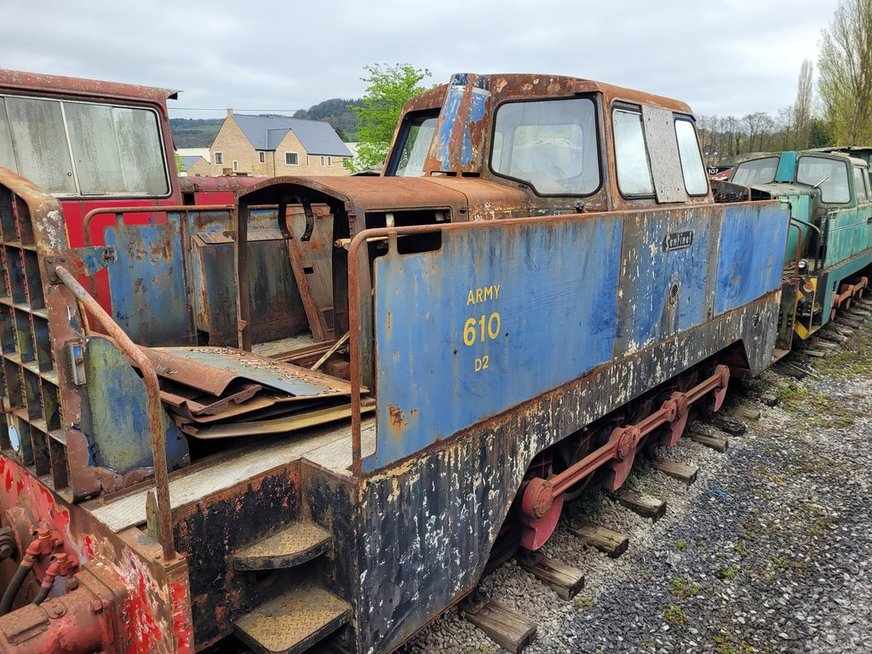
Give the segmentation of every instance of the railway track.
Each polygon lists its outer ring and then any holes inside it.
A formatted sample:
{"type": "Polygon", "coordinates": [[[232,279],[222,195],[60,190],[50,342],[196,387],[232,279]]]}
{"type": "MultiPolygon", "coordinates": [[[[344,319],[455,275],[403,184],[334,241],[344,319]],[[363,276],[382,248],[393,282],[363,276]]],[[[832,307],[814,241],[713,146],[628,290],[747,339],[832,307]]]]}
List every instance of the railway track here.
{"type": "Polygon", "coordinates": [[[661,536],[685,511],[697,495],[718,479],[722,454],[729,449],[731,441],[742,439],[748,426],[761,419],[792,387],[789,380],[815,374],[812,363],[838,354],[857,329],[867,329],[872,315],[872,300],[866,299],[839,313],[838,319],[804,343],[803,347],[776,364],[765,377],[732,389],[722,410],[708,417],[698,417],[690,423],[684,437],[674,448],[658,448],[636,463],[631,477],[619,493],[587,491],[566,507],[559,526],[547,544],[532,557],[520,555],[508,546],[470,599],[448,613],[406,645],[403,652],[470,652],[571,651],[545,647],[548,635],[563,629],[568,617],[590,606],[612,578],[645,575],[624,552],[645,548],[661,536]]]}

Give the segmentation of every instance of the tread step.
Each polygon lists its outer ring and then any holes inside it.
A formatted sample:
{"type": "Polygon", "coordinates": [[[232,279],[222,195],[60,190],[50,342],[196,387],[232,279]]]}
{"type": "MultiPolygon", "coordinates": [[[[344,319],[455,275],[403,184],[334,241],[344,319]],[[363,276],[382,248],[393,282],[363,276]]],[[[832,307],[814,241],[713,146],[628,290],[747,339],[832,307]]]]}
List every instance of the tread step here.
{"type": "Polygon", "coordinates": [[[310,522],[300,520],[271,535],[261,539],[236,552],[233,557],[233,569],[238,570],[267,570],[291,568],[311,560],[326,552],[331,542],[331,536],[327,531],[310,522]]]}
{"type": "Polygon", "coordinates": [[[261,605],[234,622],[237,636],[258,654],[301,654],[349,621],[351,605],[319,586],[303,586],[287,592],[261,605]]]}

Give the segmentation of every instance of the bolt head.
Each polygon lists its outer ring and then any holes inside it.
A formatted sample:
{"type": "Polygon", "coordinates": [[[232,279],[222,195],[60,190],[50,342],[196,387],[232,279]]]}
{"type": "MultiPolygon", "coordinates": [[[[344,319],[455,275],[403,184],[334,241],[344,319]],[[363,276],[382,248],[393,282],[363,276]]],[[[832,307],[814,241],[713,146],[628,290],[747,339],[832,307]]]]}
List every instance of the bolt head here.
{"type": "Polygon", "coordinates": [[[100,614],[103,610],[103,605],[102,601],[94,599],[91,603],[91,609],[94,614],[100,614]]]}

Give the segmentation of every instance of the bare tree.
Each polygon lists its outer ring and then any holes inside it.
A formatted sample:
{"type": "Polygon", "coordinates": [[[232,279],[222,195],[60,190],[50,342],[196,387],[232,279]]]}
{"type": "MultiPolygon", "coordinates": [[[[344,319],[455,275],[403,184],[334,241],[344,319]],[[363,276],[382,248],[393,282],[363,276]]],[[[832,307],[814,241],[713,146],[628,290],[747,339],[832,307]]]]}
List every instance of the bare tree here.
{"type": "Polygon", "coordinates": [[[819,91],[824,104],[826,116],[838,144],[847,145],[854,144],[872,138],[872,0],[840,0],[830,27],[823,30],[818,66],[819,70],[819,91]]]}
{"type": "Polygon", "coordinates": [[[810,123],[812,115],[813,77],[813,65],[811,61],[804,60],[801,67],[798,84],[797,94],[793,109],[793,123],[790,130],[793,134],[793,148],[798,149],[808,148],[808,139],[810,123]]]}

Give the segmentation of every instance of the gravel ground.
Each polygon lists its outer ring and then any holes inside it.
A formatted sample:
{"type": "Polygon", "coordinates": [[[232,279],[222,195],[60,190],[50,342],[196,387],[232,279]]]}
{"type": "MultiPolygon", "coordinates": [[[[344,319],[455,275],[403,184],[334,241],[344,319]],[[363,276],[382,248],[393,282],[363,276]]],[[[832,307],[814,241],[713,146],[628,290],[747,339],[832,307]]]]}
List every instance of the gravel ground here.
{"type": "MultiPolygon", "coordinates": [[[[867,446],[872,432],[872,330],[867,322],[851,340],[824,360],[792,355],[791,361],[814,371],[801,381],[770,371],[747,385],[743,394],[731,393],[745,408],[762,409],[762,419],[750,423],[746,435],[730,438],[730,450],[722,455],[685,439],[663,456],[700,467],[698,481],[690,487],[640,466],[633,481],[637,489],[668,501],[668,515],[654,524],[608,501],[589,499],[583,508],[593,522],[630,535],[630,550],[616,561],[584,545],[561,525],[544,552],[586,571],[586,588],[569,603],[511,562],[481,583],[488,595],[520,610],[538,624],[537,638],[526,651],[532,654],[574,652],[714,652],[722,654],[773,652],[872,653],[872,513],[871,509],[872,453],[867,446]],[[764,394],[776,395],[780,403],[772,408],[759,403],[764,394]]],[[[493,653],[504,651],[453,609],[408,646],[406,652],[493,653]]]]}

